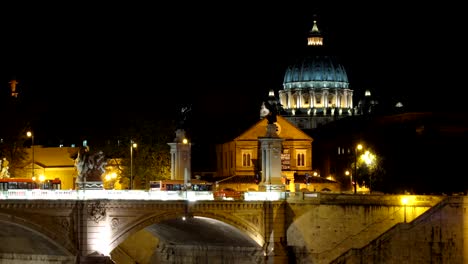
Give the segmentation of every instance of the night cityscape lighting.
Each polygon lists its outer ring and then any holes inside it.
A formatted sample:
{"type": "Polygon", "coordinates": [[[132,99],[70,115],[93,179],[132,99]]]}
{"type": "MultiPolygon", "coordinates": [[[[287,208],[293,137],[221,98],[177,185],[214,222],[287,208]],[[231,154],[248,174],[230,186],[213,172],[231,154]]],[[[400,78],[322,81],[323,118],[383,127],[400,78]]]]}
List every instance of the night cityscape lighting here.
{"type": "Polygon", "coordinates": [[[397,263],[410,262],[465,263],[468,258],[463,246],[466,239],[464,208],[468,191],[463,150],[468,147],[468,116],[463,89],[463,61],[464,7],[451,4],[416,6],[393,4],[378,9],[367,3],[308,2],[272,4],[268,6],[237,3],[224,7],[206,3],[166,3],[161,17],[152,6],[128,4],[59,6],[41,2],[41,8],[17,3],[4,12],[3,33],[6,38],[0,51],[5,70],[0,73],[0,216],[2,240],[0,262],[11,263],[30,261],[61,263],[192,263],[199,262],[276,263],[348,263],[366,260],[397,263]],[[32,23],[18,23],[26,17],[32,23]]]}

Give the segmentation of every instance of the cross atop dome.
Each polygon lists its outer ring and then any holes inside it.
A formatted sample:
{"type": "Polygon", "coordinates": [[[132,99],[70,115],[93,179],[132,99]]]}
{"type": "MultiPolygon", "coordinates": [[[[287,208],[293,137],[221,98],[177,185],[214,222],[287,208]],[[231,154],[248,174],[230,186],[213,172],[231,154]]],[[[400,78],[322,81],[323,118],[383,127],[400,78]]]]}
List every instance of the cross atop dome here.
{"type": "Polygon", "coordinates": [[[320,30],[318,29],[317,22],[316,20],[312,21],[314,22],[313,26],[310,32],[309,33],[308,42],[308,46],[323,46],[323,37],[321,34],[320,30]]]}

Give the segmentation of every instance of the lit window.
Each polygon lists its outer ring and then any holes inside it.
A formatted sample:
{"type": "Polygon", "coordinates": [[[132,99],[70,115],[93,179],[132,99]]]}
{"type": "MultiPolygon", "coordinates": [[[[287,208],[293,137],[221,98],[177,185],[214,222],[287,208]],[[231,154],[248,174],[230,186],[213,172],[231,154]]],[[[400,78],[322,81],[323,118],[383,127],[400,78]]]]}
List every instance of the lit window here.
{"type": "Polygon", "coordinates": [[[296,150],[296,166],[299,167],[304,167],[306,164],[305,159],[306,161],[306,150],[296,150]]]}
{"type": "Polygon", "coordinates": [[[242,153],[242,166],[245,167],[251,167],[252,165],[252,160],[251,162],[252,156],[252,151],[250,150],[243,150],[242,153]]]}

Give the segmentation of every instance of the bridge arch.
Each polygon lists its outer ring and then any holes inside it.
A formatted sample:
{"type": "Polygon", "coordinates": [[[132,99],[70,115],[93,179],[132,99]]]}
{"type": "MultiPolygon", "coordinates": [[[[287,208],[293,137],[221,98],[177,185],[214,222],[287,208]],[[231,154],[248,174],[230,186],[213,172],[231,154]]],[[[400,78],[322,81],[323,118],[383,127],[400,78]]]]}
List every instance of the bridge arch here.
{"type": "MultiPolygon", "coordinates": [[[[257,247],[262,247],[264,243],[263,235],[260,231],[261,229],[248,220],[244,219],[241,217],[225,214],[211,212],[197,211],[192,211],[188,213],[185,209],[179,209],[178,210],[170,211],[157,212],[150,215],[146,215],[130,223],[124,228],[115,233],[110,242],[109,249],[112,250],[116,248],[128,238],[139,231],[149,227],[167,222],[173,222],[186,216],[188,222],[191,219],[197,219],[198,222],[203,221],[209,221],[212,228],[212,224],[223,226],[223,228],[229,228],[234,237],[242,237],[249,240],[257,247]]],[[[260,222],[259,220],[253,222],[256,223],[260,222]]]]}
{"type": "MultiPolygon", "coordinates": [[[[73,244],[71,240],[62,234],[60,228],[55,228],[53,232],[49,227],[53,227],[42,223],[38,223],[30,218],[25,218],[17,215],[5,214],[0,214],[0,237],[2,242],[0,248],[15,245],[17,245],[18,240],[28,241],[28,245],[38,245],[36,249],[31,247],[27,248],[17,249],[19,251],[10,253],[28,254],[49,255],[58,255],[62,256],[73,257],[77,255],[78,251],[73,244]],[[10,241],[9,236],[15,237],[15,241],[10,241]]],[[[68,219],[64,219],[62,224],[69,227],[68,219]]]]}
{"type": "Polygon", "coordinates": [[[227,224],[239,230],[246,235],[255,242],[261,247],[264,245],[265,241],[263,233],[261,228],[261,224],[262,219],[254,218],[253,219],[249,218],[244,218],[234,215],[226,213],[210,212],[205,212],[201,211],[194,214],[197,216],[211,218],[227,224]]]}

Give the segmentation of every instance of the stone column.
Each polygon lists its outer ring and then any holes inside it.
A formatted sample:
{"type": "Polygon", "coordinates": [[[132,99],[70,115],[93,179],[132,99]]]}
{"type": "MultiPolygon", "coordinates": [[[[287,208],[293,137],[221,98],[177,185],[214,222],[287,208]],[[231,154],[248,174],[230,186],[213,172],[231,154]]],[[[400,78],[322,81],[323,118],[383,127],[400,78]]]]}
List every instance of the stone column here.
{"type": "Polygon", "coordinates": [[[298,93],[298,97],[297,104],[296,108],[303,108],[302,103],[302,93],[299,89],[298,93]]]}
{"type": "Polygon", "coordinates": [[[335,89],[337,88],[333,89],[335,90],[335,108],[337,108],[341,107],[340,101],[339,98],[340,96],[339,89],[335,89]]]}
{"type": "Polygon", "coordinates": [[[315,92],[312,90],[309,91],[310,99],[310,108],[315,108],[315,101],[316,103],[315,92]]]}
{"type": "Polygon", "coordinates": [[[185,134],[185,130],[179,128],[176,132],[176,137],[172,143],[167,143],[170,147],[171,159],[171,179],[176,180],[182,180],[189,181],[191,173],[191,145],[188,141],[185,134]]]}
{"type": "Polygon", "coordinates": [[[341,108],[349,108],[348,97],[348,95],[347,90],[344,90],[343,93],[344,103],[344,107],[341,108]]]}
{"type": "Polygon", "coordinates": [[[329,94],[328,89],[325,89],[324,87],[323,92],[323,105],[324,109],[328,108],[328,98],[329,94]]]}
{"type": "Polygon", "coordinates": [[[279,138],[277,134],[277,128],[275,124],[267,124],[267,133],[265,137],[260,137],[259,139],[261,150],[261,156],[262,164],[261,162],[262,178],[261,182],[259,185],[259,191],[284,191],[285,187],[281,180],[282,167],[281,166],[281,157],[282,143],[283,139],[279,138]]]}

